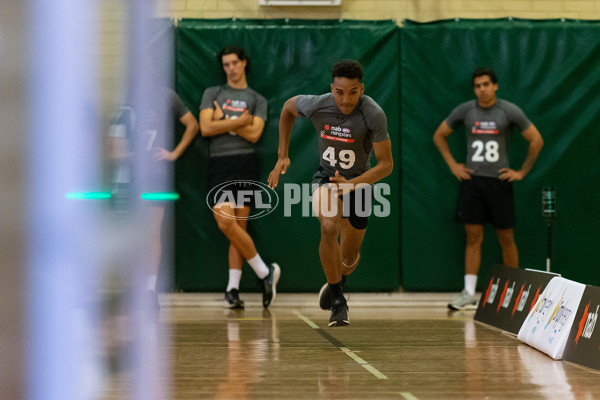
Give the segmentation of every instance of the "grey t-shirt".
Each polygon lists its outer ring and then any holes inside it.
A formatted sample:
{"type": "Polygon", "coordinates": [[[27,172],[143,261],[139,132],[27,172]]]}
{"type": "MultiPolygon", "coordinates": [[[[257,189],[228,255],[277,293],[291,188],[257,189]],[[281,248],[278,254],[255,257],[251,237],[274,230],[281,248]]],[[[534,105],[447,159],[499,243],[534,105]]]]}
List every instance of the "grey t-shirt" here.
{"type": "Polygon", "coordinates": [[[120,107],[119,111],[111,128],[111,136],[118,137],[132,141],[140,139],[141,143],[136,143],[134,148],[144,149],[144,156],[150,160],[149,164],[159,171],[164,162],[154,162],[153,153],[159,148],[171,149],[173,145],[173,123],[189,112],[187,108],[176,92],[169,88],[163,87],[156,87],[150,94],[151,100],[147,109],[140,113],[136,113],[132,107],[126,106],[120,107]],[[132,136],[136,129],[140,130],[143,136],[138,138],[132,136]]]}
{"type": "Polygon", "coordinates": [[[349,179],[360,175],[370,168],[370,155],[372,151],[372,143],[383,141],[389,138],[385,113],[379,105],[369,96],[362,95],[355,109],[348,115],[344,114],[336,107],[332,92],[318,96],[312,95],[301,95],[297,97],[297,110],[300,116],[310,118],[319,136],[320,165],[328,175],[334,176],[336,169],[345,178],[349,179]]]}
{"type": "MultiPolygon", "coordinates": [[[[267,115],[267,102],[265,98],[250,88],[242,89],[235,89],[226,84],[225,85],[210,87],[204,91],[201,102],[200,110],[214,108],[213,102],[216,100],[222,109],[225,115],[232,119],[238,118],[246,109],[253,116],[258,117],[266,121],[267,115]]],[[[233,132],[229,132],[210,137],[210,157],[220,156],[246,154],[255,152],[254,145],[233,132]]]]}
{"type": "MultiPolygon", "coordinates": [[[[157,191],[172,190],[172,183],[173,163],[163,160],[155,161],[155,153],[157,149],[162,148],[169,150],[173,148],[173,134],[174,122],[179,120],[190,111],[173,89],[161,87],[155,87],[149,95],[150,99],[147,109],[138,112],[128,105],[120,107],[110,129],[109,136],[122,142],[127,152],[141,150],[138,154],[144,167],[137,172],[136,179],[142,182],[140,188],[146,191],[157,191]]],[[[131,160],[118,160],[113,165],[113,183],[130,183],[132,172],[131,160]]]]}
{"type": "Polygon", "coordinates": [[[455,108],[445,120],[449,127],[453,130],[462,123],[466,125],[467,143],[467,154],[466,167],[474,170],[473,176],[484,176],[497,178],[500,174],[498,170],[509,166],[508,159],[508,146],[511,132],[515,126],[525,131],[532,123],[520,108],[513,103],[497,98],[494,104],[488,108],[479,107],[477,100],[472,100],[461,104],[455,108]]]}

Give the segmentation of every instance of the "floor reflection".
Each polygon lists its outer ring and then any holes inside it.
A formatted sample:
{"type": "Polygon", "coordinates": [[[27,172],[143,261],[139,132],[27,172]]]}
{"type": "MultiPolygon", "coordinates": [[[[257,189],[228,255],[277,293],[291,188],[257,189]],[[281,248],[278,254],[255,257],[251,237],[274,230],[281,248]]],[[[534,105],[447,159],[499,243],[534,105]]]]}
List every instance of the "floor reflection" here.
{"type": "Polygon", "coordinates": [[[568,381],[564,368],[563,362],[553,360],[548,356],[526,345],[518,345],[518,351],[519,359],[524,368],[528,372],[530,382],[539,386],[538,393],[548,399],[553,399],[570,400],[576,398],[568,381]]]}
{"type": "Polygon", "coordinates": [[[271,363],[279,361],[280,342],[276,318],[274,314],[267,309],[263,311],[261,316],[253,317],[254,313],[248,313],[244,310],[234,310],[224,309],[227,340],[227,359],[226,376],[219,380],[216,388],[215,399],[247,399],[251,390],[261,383],[262,371],[271,363]]]}

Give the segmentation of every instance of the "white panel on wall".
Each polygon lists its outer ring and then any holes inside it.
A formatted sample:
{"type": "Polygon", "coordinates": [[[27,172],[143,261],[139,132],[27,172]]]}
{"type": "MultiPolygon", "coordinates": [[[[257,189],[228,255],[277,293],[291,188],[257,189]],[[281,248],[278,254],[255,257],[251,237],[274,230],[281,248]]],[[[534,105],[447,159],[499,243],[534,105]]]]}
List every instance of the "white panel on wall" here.
{"type": "Polygon", "coordinates": [[[341,0],[259,0],[259,5],[264,6],[341,6],[341,0]]]}

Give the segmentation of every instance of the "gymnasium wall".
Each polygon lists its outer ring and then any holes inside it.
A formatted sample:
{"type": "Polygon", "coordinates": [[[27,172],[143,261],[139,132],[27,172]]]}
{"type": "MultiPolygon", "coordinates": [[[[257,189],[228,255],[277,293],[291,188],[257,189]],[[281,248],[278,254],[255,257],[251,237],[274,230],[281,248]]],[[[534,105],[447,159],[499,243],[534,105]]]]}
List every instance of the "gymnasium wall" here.
{"type": "MultiPolygon", "coordinates": [[[[409,22],[401,31],[401,152],[402,261],[403,287],[408,290],[450,290],[460,288],[462,284],[465,239],[462,226],[453,222],[458,183],[432,143],[432,133],[458,103],[474,98],[470,74],[478,66],[488,66],[496,71],[499,82],[498,96],[518,104],[543,135],[545,143],[536,163],[524,181],[514,184],[517,219],[515,233],[522,268],[545,269],[546,245],[546,226],[541,215],[541,190],[546,185],[555,186],[557,194],[557,218],[553,226],[552,271],[579,282],[596,285],[600,283],[599,260],[600,215],[595,211],[600,175],[600,102],[596,88],[600,87],[600,75],[597,68],[600,62],[600,24],[596,22],[505,20],[444,21],[422,24],[409,22]]],[[[501,262],[502,256],[493,230],[489,225],[485,233],[481,277],[487,277],[487,268],[491,262],[501,262]]],[[[528,144],[516,131],[512,136],[509,158],[512,168],[518,168],[524,159],[528,144]]],[[[449,143],[454,154],[464,160],[466,144],[463,127],[450,136],[449,143]]]]}
{"type": "MultiPolygon", "coordinates": [[[[267,99],[269,108],[266,126],[257,147],[261,170],[260,181],[265,182],[277,159],[279,115],[284,102],[297,94],[322,94],[330,91],[331,65],[341,58],[359,59],[364,64],[366,93],[372,96],[387,113],[393,153],[399,154],[399,100],[398,29],[393,21],[370,22],[366,21],[260,20],[228,20],[181,20],[176,29],[176,90],[192,111],[197,114],[202,94],[207,87],[224,83],[225,78],[215,55],[227,44],[236,43],[243,46],[251,57],[251,68],[248,74],[249,85],[267,99]]],[[[206,175],[208,155],[208,139],[199,138],[177,163],[176,182],[181,198],[177,203],[175,248],[176,288],[184,290],[224,290],[228,272],[228,241],[219,230],[206,203],[206,175]]],[[[325,281],[318,254],[320,227],[316,218],[303,214],[300,206],[292,208],[290,217],[284,216],[284,207],[281,203],[272,214],[248,222],[248,228],[263,259],[268,262],[279,262],[283,270],[279,291],[317,291],[325,281]]],[[[400,284],[399,221],[399,165],[383,182],[390,185],[391,214],[385,218],[371,217],[361,253],[361,266],[353,276],[351,287],[355,290],[396,290],[400,284]]],[[[283,202],[285,183],[308,184],[319,163],[317,135],[311,122],[305,119],[298,119],[292,135],[290,150],[291,167],[283,177],[276,191],[283,202]]],[[[256,290],[256,276],[246,265],[241,290],[256,290]]]]}
{"type": "MultiPolygon", "coordinates": [[[[523,268],[545,269],[546,227],[540,212],[542,186],[554,185],[558,196],[558,217],[554,225],[552,269],[570,279],[591,284],[600,283],[597,267],[600,252],[594,241],[600,236],[600,225],[594,210],[594,182],[600,182],[600,137],[594,133],[600,122],[600,103],[593,89],[600,84],[596,68],[600,51],[600,24],[581,21],[498,20],[442,21],[422,24],[408,21],[400,30],[390,21],[337,21],[183,20],[177,28],[177,89],[191,109],[196,110],[204,87],[223,81],[214,56],[223,44],[233,40],[247,47],[250,54],[258,54],[249,77],[252,86],[267,97],[270,107],[268,123],[259,147],[264,179],[275,161],[278,112],[286,98],[298,93],[327,92],[330,63],[343,56],[359,58],[366,66],[366,91],[385,107],[394,146],[395,174],[385,181],[392,185],[393,213],[387,220],[373,220],[363,247],[363,260],[354,280],[353,290],[394,290],[400,285],[407,290],[457,290],[462,286],[464,239],[463,228],[452,221],[458,185],[432,143],[432,133],[456,104],[474,97],[469,73],[479,65],[494,67],[500,80],[498,95],[521,106],[540,131],[546,142],[538,161],[524,182],[516,183],[517,215],[516,238],[523,268]]],[[[207,143],[201,138],[178,164],[178,188],[183,198],[178,202],[176,249],[176,285],[181,290],[221,290],[226,281],[226,242],[204,204],[207,143]]],[[[281,280],[281,291],[315,290],[323,279],[317,253],[319,231],[317,220],[309,218],[289,219],[276,213],[250,223],[250,228],[265,259],[282,261],[286,277],[281,280]]],[[[292,151],[297,157],[287,178],[292,182],[308,181],[317,160],[312,126],[304,124],[293,134],[292,151]]],[[[487,266],[502,259],[493,229],[487,227],[480,277],[487,276],[487,266]]],[[[527,144],[517,132],[512,139],[511,165],[518,166],[524,160],[527,144]]],[[[464,157],[464,129],[450,136],[450,145],[458,158],[464,157]]],[[[245,290],[254,288],[253,273],[246,273],[242,285],[245,290]]]]}
{"type": "Polygon", "coordinates": [[[600,19],[600,0],[430,0],[342,0],[342,5],[337,7],[288,7],[267,7],[258,5],[258,0],[172,0],[168,2],[160,2],[159,14],[177,19],[182,18],[267,18],[336,19],[361,19],[366,20],[395,19],[399,25],[405,19],[420,21],[427,21],[456,18],[492,18],[513,17],[535,19],[566,18],[579,19],[600,19]]]}

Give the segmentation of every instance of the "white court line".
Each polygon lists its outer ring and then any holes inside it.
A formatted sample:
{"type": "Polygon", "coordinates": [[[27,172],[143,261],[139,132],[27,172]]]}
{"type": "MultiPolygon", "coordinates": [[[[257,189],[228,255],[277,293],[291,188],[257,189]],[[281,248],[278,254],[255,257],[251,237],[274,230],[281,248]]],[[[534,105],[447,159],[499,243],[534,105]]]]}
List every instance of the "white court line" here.
{"type": "Polygon", "coordinates": [[[303,315],[299,312],[298,311],[294,311],[295,314],[312,328],[315,329],[320,329],[318,325],[317,325],[309,319],[303,315]]]}
{"type": "MultiPolygon", "coordinates": [[[[379,379],[388,379],[388,377],[382,373],[363,359],[354,353],[353,351],[346,347],[336,346],[349,357],[355,361],[369,372],[379,379]]],[[[294,313],[295,314],[312,328],[315,329],[322,329],[313,322],[308,318],[301,314],[299,311],[295,310],[294,313]]]]}
{"type": "Polygon", "coordinates": [[[417,400],[419,399],[410,393],[408,392],[400,392],[400,394],[404,399],[409,400],[417,400]]]}

